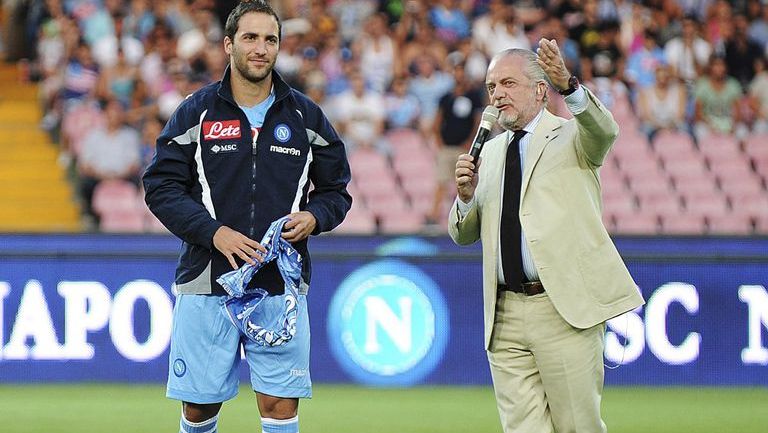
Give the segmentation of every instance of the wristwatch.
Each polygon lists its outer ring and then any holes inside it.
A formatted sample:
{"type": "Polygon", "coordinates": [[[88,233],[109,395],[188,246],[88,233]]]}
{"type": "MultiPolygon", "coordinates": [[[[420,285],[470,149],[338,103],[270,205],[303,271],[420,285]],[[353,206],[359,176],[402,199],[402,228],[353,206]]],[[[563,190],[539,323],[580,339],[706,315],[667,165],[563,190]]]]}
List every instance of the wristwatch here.
{"type": "Polygon", "coordinates": [[[577,90],[580,84],[578,79],[575,75],[571,75],[569,78],[568,83],[568,88],[561,90],[557,91],[562,95],[567,96],[571,94],[577,90]]]}

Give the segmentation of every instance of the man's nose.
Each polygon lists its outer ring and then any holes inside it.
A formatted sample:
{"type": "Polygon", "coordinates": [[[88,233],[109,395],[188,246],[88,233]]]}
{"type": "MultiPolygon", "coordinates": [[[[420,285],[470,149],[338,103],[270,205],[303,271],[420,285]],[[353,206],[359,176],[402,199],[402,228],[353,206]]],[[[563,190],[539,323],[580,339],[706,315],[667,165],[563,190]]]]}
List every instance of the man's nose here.
{"type": "Polygon", "coordinates": [[[257,40],[254,45],[254,51],[258,54],[266,54],[267,50],[266,49],[266,41],[257,40]]]}
{"type": "Polygon", "coordinates": [[[491,100],[494,101],[500,100],[504,98],[505,94],[503,90],[499,87],[495,87],[491,95],[491,100]]]}

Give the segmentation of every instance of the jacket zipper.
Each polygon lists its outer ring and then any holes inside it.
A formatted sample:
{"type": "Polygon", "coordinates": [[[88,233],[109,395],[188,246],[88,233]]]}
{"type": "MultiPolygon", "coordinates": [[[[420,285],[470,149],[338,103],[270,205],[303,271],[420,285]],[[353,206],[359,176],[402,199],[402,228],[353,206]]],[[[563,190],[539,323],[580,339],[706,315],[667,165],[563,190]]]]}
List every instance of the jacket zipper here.
{"type": "Polygon", "coordinates": [[[253,137],[253,132],[252,134],[252,173],[251,194],[250,215],[249,234],[249,238],[253,239],[255,234],[255,213],[256,191],[256,177],[257,137],[253,137]]]}

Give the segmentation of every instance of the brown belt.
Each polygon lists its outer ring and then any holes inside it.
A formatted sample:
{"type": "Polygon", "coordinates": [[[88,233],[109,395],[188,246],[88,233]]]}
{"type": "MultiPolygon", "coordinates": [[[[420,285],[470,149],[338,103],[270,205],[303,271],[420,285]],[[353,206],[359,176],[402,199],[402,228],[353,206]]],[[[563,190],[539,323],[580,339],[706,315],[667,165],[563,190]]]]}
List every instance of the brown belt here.
{"type": "Polygon", "coordinates": [[[497,289],[500,291],[504,290],[524,294],[528,296],[532,296],[546,292],[543,285],[540,281],[534,281],[532,282],[527,282],[523,283],[518,286],[510,286],[499,284],[497,289]]]}

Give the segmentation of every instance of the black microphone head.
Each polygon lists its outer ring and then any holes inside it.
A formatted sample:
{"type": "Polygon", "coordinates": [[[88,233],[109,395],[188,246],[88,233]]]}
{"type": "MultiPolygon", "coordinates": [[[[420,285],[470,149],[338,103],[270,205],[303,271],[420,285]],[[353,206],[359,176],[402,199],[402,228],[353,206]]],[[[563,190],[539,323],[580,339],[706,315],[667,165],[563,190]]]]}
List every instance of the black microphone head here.
{"type": "Polygon", "coordinates": [[[480,125],[481,128],[484,128],[489,130],[492,129],[493,125],[497,120],[499,116],[499,110],[494,106],[488,105],[484,110],[482,114],[480,125]]]}

